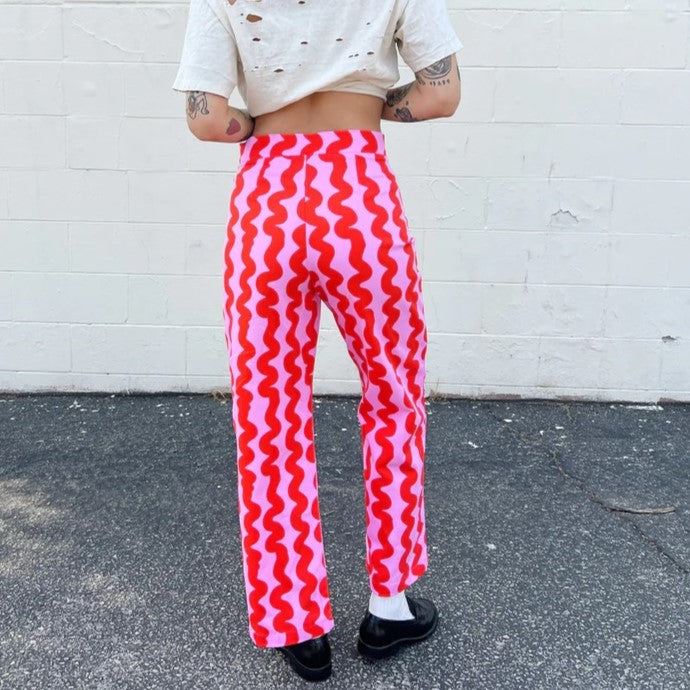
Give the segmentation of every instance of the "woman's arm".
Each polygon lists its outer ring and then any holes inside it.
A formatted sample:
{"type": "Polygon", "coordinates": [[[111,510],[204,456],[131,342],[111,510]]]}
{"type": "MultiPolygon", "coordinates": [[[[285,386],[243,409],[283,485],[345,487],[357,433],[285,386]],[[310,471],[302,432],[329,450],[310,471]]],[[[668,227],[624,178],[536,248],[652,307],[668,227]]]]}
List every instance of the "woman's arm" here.
{"type": "Polygon", "coordinates": [[[237,109],[229,105],[226,98],[222,96],[201,91],[187,91],[186,113],[188,127],[197,138],[204,141],[213,141],[231,143],[236,143],[249,137],[254,127],[254,120],[247,111],[237,109]]]}
{"type": "Polygon", "coordinates": [[[461,99],[461,80],[456,55],[452,54],[438,61],[426,68],[415,73],[416,80],[405,85],[389,90],[382,112],[382,119],[403,122],[421,121],[441,117],[450,117],[456,111],[461,99]]]}

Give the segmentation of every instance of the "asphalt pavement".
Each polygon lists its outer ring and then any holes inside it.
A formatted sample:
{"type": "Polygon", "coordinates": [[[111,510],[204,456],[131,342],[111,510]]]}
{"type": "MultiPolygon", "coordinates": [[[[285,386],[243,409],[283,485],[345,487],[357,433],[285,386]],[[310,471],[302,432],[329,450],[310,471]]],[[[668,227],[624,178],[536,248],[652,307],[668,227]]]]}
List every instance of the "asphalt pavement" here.
{"type": "Polygon", "coordinates": [[[438,399],[428,400],[426,502],[430,570],[409,590],[437,601],[441,617],[436,636],[387,660],[372,663],[357,656],[354,639],[369,598],[364,556],[364,503],[361,450],[355,397],[317,397],[315,413],[316,445],[324,536],[335,627],[331,633],[333,675],[318,685],[301,682],[278,652],[254,647],[248,634],[237,512],[235,450],[230,398],[212,395],[0,394],[0,688],[42,690],[78,689],[221,690],[320,687],[358,689],[583,689],[690,688],[690,405],[438,399]]]}

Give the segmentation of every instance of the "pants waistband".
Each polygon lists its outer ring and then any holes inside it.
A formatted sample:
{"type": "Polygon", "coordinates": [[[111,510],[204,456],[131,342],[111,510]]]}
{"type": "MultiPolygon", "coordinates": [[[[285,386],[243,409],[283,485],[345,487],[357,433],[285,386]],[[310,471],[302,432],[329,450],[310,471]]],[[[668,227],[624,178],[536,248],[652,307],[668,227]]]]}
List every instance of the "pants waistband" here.
{"type": "Polygon", "coordinates": [[[311,132],[281,133],[269,133],[254,135],[240,143],[240,164],[261,158],[269,158],[277,156],[298,156],[338,154],[362,154],[385,155],[385,136],[380,130],[353,129],[325,130],[311,132]]]}

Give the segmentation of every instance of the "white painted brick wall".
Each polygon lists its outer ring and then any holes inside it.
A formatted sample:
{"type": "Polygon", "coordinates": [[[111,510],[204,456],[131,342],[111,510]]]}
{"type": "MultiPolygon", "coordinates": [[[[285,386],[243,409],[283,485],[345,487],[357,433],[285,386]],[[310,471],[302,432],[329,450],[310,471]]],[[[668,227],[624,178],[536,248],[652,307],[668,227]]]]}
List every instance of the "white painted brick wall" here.
{"type": "MultiPolygon", "coordinates": [[[[573,397],[630,401],[690,400],[690,5],[685,0],[449,0],[452,20],[465,46],[460,55],[464,99],[453,118],[423,123],[382,125],[419,252],[429,335],[427,392],[480,396],[573,397]]],[[[171,90],[185,28],[188,2],[14,1],[0,7],[0,390],[206,391],[229,386],[222,318],[222,251],[228,200],[238,162],[237,146],[197,141],[186,129],[183,96],[171,90]]],[[[358,393],[359,381],[329,310],[323,306],[315,386],[317,393],[358,393]]],[[[401,84],[413,77],[401,62],[401,84]]],[[[244,105],[236,92],[231,103],[244,105]]]]}

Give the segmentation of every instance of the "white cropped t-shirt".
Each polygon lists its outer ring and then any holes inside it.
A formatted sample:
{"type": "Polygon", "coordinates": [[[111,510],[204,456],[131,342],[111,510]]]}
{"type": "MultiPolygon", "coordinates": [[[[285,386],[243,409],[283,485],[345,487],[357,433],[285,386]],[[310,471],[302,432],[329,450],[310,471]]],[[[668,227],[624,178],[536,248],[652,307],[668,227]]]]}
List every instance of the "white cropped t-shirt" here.
{"type": "Polygon", "coordinates": [[[464,46],[453,29],[444,0],[352,0],[337,2],[322,0],[191,0],[180,63],[172,88],[178,91],[204,91],[228,98],[237,86],[251,116],[272,112],[313,92],[331,90],[372,94],[383,99],[399,78],[397,50],[405,63],[416,72],[460,50],[464,46]]]}

